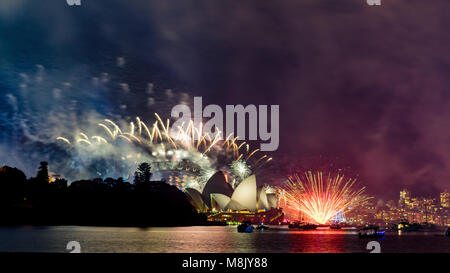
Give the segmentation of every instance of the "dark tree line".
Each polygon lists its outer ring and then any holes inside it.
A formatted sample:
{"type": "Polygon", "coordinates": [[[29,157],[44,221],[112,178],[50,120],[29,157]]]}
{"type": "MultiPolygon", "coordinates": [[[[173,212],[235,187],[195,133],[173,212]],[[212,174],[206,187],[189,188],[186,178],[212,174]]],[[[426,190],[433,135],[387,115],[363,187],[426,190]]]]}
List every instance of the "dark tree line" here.
{"type": "Polygon", "coordinates": [[[39,225],[100,225],[123,226],[169,226],[202,224],[204,220],[203,216],[199,215],[189,202],[185,194],[173,186],[161,181],[151,181],[151,169],[149,164],[145,163],[141,164],[136,172],[133,184],[125,181],[121,178],[115,179],[111,178],[74,181],[69,185],[65,179],[58,179],[51,181],[48,172],[48,162],[41,162],[36,177],[27,179],[24,173],[18,169],[5,166],[0,169],[0,225],[28,224],[39,225]]]}

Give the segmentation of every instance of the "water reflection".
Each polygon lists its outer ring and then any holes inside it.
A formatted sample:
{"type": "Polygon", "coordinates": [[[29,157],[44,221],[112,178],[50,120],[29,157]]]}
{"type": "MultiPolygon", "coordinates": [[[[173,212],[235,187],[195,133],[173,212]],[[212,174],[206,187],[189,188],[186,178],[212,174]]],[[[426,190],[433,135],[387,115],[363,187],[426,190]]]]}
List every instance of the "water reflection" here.
{"type": "MultiPolygon", "coordinates": [[[[175,252],[192,253],[270,253],[303,252],[314,253],[367,252],[366,247],[368,240],[359,239],[355,230],[340,230],[320,229],[309,231],[291,231],[284,227],[272,227],[268,230],[249,233],[238,233],[235,227],[186,227],[164,228],[130,228],[65,226],[55,227],[0,227],[0,252],[67,252],[66,246],[69,241],[80,241],[82,252],[119,253],[125,252],[144,253],[171,253],[175,252]]],[[[395,232],[387,233],[384,240],[380,240],[382,252],[450,252],[450,239],[423,233],[404,233],[400,236],[395,232]]]]}
{"type": "Polygon", "coordinates": [[[303,231],[293,231],[289,232],[290,252],[315,253],[339,253],[346,252],[346,234],[348,233],[334,230],[319,228],[317,230],[303,231]]]}

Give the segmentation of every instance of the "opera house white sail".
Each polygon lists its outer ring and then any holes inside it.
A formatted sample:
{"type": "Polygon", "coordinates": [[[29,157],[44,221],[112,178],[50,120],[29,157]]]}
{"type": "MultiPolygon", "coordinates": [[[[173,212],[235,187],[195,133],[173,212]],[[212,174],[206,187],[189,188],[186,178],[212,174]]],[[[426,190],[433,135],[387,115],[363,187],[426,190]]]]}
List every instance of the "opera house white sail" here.
{"type": "Polygon", "coordinates": [[[201,193],[198,191],[192,188],[187,188],[186,187],[185,192],[190,200],[191,204],[199,211],[207,211],[208,208],[201,193]]]}
{"type": "Polygon", "coordinates": [[[211,199],[214,204],[213,204],[212,208],[215,208],[216,210],[220,210],[227,207],[230,202],[231,202],[231,198],[223,194],[218,193],[214,193],[212,194],[211,195],[211,199]]]}
{"type": "Polygon", "coordinates": [[[257,188],[256,179],[255,175],[252,175],[242,181],[235,189],[232,195],[230,204],[234,207],[225,207],[224,209],[240,210],[244,210],[255,211],[257,204],[257,188]],[[240,206],[235,206],[238,204],[240,206]]]}

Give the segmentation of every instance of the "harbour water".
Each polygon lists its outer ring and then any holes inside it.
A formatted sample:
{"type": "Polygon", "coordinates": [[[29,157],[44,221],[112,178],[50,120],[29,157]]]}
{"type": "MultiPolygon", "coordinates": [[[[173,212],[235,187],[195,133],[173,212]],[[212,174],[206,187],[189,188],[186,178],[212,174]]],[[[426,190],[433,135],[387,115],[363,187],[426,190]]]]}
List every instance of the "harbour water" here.
{"type": "MultiPolygon", "coordinates": [[[[359,239],[357,229],[349,229],[333,230],[325,228],[309,231],[291,231],[286,227],[273,227],[268,230],[249,233],[238,233],[235,226],[216,226],[208,227],[204,226],[182,227],[147,228],[99,227],[63,226],[40,227],[29,226],[22,226],[18,227],[0,227],[0,252],[69,252],[66,248],[68,241],[79,241],[82,253],[229,253],[340,253],[371,252],[365,248],[370,239],[359,239]]],[[[411,232],[407,233],[387,232],[384,238],[380,240],[381,252],[396,253],[411,253],[450,252],[450,237],[444,237],[442,232],[411,232]]]]}

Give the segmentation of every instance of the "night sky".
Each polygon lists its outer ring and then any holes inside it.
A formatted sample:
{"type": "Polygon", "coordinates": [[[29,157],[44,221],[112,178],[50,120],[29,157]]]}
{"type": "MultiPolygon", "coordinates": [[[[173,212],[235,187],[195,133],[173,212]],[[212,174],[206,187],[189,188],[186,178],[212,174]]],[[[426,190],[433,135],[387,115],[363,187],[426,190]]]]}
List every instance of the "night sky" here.
{"type": "MultiPolygon", "coordinates": [[[[450,2],[446,0],[424,1],[419,0],[383,1],[380,7],[369,7],[364,0],[304,0],[254,1],[204,0],[155,1],[119,0],[82,0],[82,7],[69,7],[63,0],[2,0],[0,4],[0,135],[0,162],[22,167],[30,176],[34,173],[40,156],[48,152],[45,143],[40,143],[39,152],[32,154],[36,161],[28,161],[32,139],[20,126],[21,101],[29,99],[20,89],[21,73],[39,76],[39,64],[46,68],[47,77],[37,89],[40,97],[34,98],[35,104],[44,103],[46,94],[61,82],[70,81],[74,83],[69,100],[83,96],[83,110],[101,114],[113,112],[125,116],[151,117],[154,113],[139,103],[146,100],[145,85],[151,81],[161,90],[172,88],[176,96],[182,93],[203,97],[204,104],[280,105],[280,145],[269,170],[272,174],[265,178],[276,184],[293,172],[306,169],[341,169],[358,178],[371,194],[383,199],[396,198],[400,189],[407,187],[416,195],[435,195],[450,186],[450,56],[448,52],[450,48],[450,2]],[[89,89],[81,83],[105,71],[130,84],[130,92],[125,96],[113,91],[89,89]],[[117,72],[116,59],[119,55],[126,60],[126,67],[117,72]],[[127,109],[119,108],[123,103],[128,105],[127,109]]],[[[45,114],[47,106],[28,108],[28,115],[45,114]]]]}

